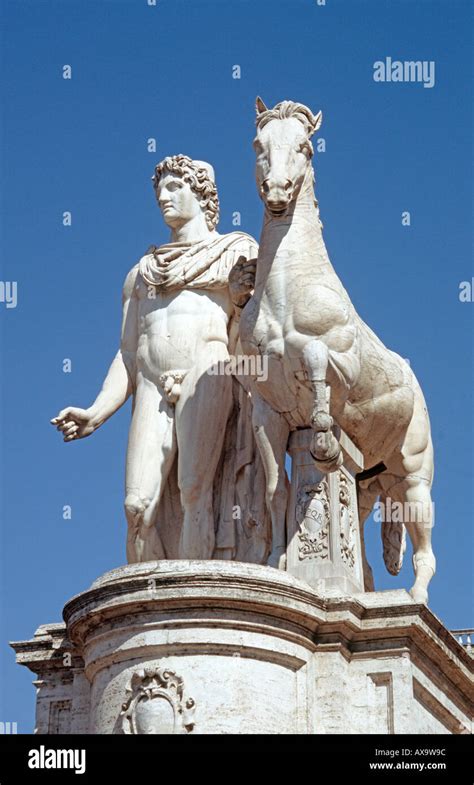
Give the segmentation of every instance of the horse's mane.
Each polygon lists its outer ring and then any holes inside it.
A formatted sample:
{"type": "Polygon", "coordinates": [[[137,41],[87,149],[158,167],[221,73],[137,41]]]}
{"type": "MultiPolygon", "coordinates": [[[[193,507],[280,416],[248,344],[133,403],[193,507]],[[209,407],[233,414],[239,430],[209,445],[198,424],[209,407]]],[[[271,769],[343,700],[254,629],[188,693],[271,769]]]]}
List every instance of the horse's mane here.
{"type": "MultiPolygon", "coordinates": [[[[267,109],[257,115],[256,123],[257,131],[261,130],[267,124],[272,120],[294,118],[300,121],[303,125],[308,138],[308,147],[311,158],[313,155],[313,147],[309,138],[314,132],[317,123],[317,119],[308,107],[302,104],[291,101],[282,101],[275,105],[274,109],[267,109]]],[[[322,229],[323,225],[319,215],[319,204],[317,199],[314,195],[314,201],[318,216],[319,224],[322,229]]],[[[314,168],[310,168],[312,184],[315,181],[314,168]]]]}
{"type": "Polygon", "coordinates": [[[294,118],[300,121],[303,125],[308,136],[310,136],[314,130],[316,123],[316,118],[308,107],[302,104],[289,101],[283,101],[275,105],[274,109],[268,109],[258,114],[256,121],[257,130],[261,130],[267,123],[274,119],[285,119],[294,118]]]}

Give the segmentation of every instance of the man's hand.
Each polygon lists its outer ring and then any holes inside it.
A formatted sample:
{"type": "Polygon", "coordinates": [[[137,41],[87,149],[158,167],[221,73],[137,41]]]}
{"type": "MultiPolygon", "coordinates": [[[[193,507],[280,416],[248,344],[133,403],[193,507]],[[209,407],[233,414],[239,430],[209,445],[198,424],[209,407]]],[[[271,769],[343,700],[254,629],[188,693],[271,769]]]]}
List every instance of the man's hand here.
{"type": "Polygon", "coordinates": [[[87,437],[95,431],[99,425],[95,419],[93,413],[90,409],[85,409],[73,407],[67,407],[59,412],[57,416],[50,421],[57,429],[63,433],[65,442],[87,437]]]}
{"type": "Polygon", "coordinates": [[[242,308],[249,299],[255,283],[256,267],[257,259],[251,259],[247,260],[245,256],[240,256],[233,268],[231,270],[229,276],[229,287],[232,301],[235,306],[242,308]]]}

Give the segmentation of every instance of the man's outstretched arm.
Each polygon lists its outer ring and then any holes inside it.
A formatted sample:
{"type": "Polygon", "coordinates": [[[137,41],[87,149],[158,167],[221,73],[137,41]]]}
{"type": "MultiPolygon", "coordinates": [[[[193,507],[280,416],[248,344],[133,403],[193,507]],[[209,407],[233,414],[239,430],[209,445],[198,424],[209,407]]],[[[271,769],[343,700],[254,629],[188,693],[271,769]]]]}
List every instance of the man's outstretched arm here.
{"type": "Polygon", "coordinates": [[[51,421],[63,434],[65,442],[88,436],[98,428],[124,404],[134,389],[134,380],[136,376],[136,354],[138,342],[138,303],[135,290],[135,285],[138,266],[135,266],[127,276],[123,289],[123,312],[120,348],[111,364],[99,394],[93,404],[87,410],[76,407],[67,407],[59,412],[51,421]]]}

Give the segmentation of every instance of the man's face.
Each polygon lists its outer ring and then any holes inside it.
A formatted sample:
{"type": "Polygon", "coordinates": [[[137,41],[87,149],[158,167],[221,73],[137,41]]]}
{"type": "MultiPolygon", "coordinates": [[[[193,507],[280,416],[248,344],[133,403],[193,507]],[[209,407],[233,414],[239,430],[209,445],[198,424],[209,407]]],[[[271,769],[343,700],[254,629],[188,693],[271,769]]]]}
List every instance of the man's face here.
{"type": "Polygon", "coordinates": [[[171,173],[167,173],[162,176],[159,181],[156,193],[159,206],[166,224],[173,228],[178,228],[186,224],[197,215],[203,211],[198,198],[191,188],[190,185],[177,175],[171,173]]]}

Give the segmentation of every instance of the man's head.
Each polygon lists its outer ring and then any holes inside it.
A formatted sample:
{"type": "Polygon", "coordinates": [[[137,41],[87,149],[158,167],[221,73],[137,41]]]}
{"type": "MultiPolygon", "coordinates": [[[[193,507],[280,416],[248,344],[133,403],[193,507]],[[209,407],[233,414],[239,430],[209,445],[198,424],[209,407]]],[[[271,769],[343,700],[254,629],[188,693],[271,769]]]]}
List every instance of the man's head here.
{"type": "Polygon", "coordinates": [[[212,168],[208,163],[201,161],[194,161],[187,156],[181,154],[171,157],[167,157],[155,167],[155,173],[152,179],[157,199],[165,221],[171,228],[177,228],[183,225],[200,213],[204,213],[207,226],[211,231],[216,227],[219,217],[219,201],[212,168]]]}

